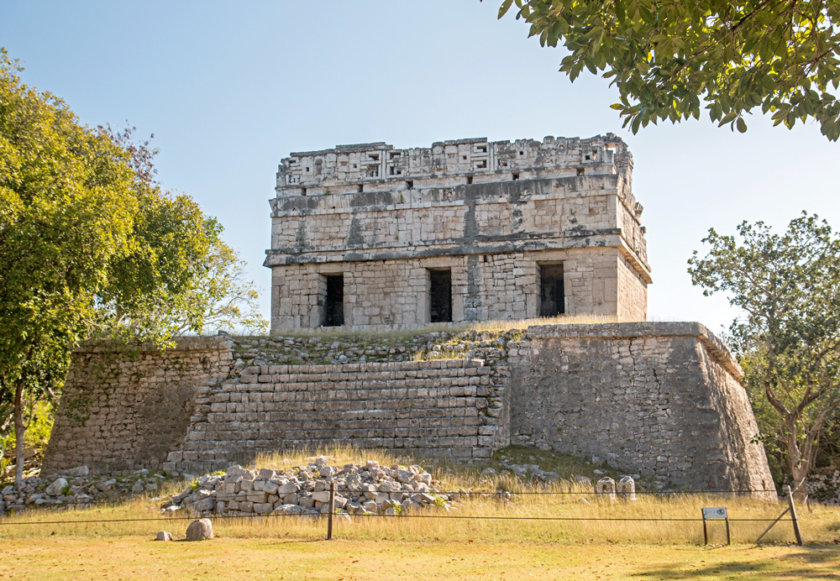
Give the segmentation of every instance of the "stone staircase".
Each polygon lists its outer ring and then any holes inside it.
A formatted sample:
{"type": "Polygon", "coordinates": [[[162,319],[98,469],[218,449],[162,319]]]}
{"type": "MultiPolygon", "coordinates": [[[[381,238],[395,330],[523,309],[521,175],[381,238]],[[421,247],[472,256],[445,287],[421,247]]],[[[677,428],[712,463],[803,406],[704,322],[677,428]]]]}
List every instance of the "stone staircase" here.
{"type": "Polygon", "coordinates": [[[365,448],[378,447],[463,460],[489,457],[503,422],[494,411],[498,388],[492,384],[492,368],[477,359],[375,363],[351,363],[340,365],[246,366],[223,382],[200,388],[195,413],[181,449],[171,452],[163,468],[174,471],[199,472],[223,468],[233,462],[249,462],[258,454],[293,448],[310,448],[335,443],[345,443],[365,448]]]}

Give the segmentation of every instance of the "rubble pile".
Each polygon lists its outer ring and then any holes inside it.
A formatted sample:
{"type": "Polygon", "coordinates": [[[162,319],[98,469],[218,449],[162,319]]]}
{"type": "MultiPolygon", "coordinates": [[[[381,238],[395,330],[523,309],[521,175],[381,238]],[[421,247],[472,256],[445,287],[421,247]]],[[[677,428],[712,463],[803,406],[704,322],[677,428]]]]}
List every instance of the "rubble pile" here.
{"type": "Polygon", "coordinates": [[[97,502],[104,501],[116,501],[132,494],[155,493],[166,478],[163,474],[145,469],[115,477],[90,476],[88,466],[79,466],[50,479],[35,477],[25,479],[20,489],[13,484],[7,485],[2,489],[0,499],[0,516],[13,512],[19,512],[31,507],[63,508],[67,507],[86,508],[97,502]]]}
{"type": "Polygon", "coordinates": [[[395,465],[387,467],[370,460],[365,465],[351,464],[332,466],[326,457],[317,457],[312,463],[289,470],[259,469],[248,470],[238,465],[229,467],[225,474],[206,475],[163,505],[162,510],[167,515],[183,510],[196,515],[209,516],[214,514],[232,516],[247,516],[272,514],[313,516],[327,513],[329,509],[330,483],[335,482],[334,506],[338,514],[357,515],[400,515],[425,507],[434,506],[448,510],[453,507],[451,495],[433,492],[439,484],[432,480],[431,474],[416,465],[406,467],[395,465]]]}
{"type": "Polygon", "coordinates": [[[840,469],[829,473],[820,473],[812,474],[808,479],[806,485],[809,496],[812,500],[831,506],[840,506],[840,469]]]}

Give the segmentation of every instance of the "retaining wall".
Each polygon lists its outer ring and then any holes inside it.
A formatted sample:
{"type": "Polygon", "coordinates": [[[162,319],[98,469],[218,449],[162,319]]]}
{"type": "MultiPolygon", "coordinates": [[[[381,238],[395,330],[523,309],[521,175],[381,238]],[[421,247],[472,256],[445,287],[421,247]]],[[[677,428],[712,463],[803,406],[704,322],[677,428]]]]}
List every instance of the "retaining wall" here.
{"type": "Polygon", "coordinates": [[[774,487],[762,444],[751,441],[759,431],[742,384],[740,368],[721,343],[698,323],[638,323],[593,325],[530,327],[527,334],[528,340],[510,355],[511,442],[544,446],[566,454],[601,457],[611,465],[680,487],[707,489],[767,490],[774,487]]]}
{"type": "Polygon", "coordinates": [[[191,339],[164,353],[142,352],[138,358],[122,360],[111,351],[92,349],[78,352],[64,391],[43,471],[53,473],[82,464],[99,473],[148,467],[190,471],[222,468],[235,461],[249,462],[257,453],[340,442],[470,460],[490,457],[492,451],[513,443],[534,445],[568,454],[599,457],[615,467],[681,488],[759,490],[773,487],[762,444],[752,442],[758,430],[741,381],[741,371],[721,343],[697,323],[618,323],[614,324],[535,326],[521,332],[437,332],[421,337],[393,338],[393,347],[342,343],[343,338],[191,339]],[[289,364],[312,354],[328,358],[331,364],[289,364]],[[438,357],[444,360],[411,361],[416,357],[438,357]]]}
{"type": "Polygon", "coordinates": [[[226,467],[234,460],[251,460],[257,453],[276,451],[280,448],[310,447],[333,443],[348,443],[361,447],[375,447],[418,452],[462,460],[489,457],[498,437],[503,439],[498,418],[490,415],[490,401],[495,389],[490,380],[491,369],[480,360],[444,360],[439,361],[351,364],[341,365],[257,366],[248,367],[235,377],[203,393],[183,446],[170,454],[166,468],[193,471],[213,470],[226,467]]]}
{"type": "Polygon", "coordinates": [[[105,474],[139,469],[160,467],[171,450],[182,442],[190,425],[190,418],[194,414],[199,390],[228,376],[232,361],[231,342],[223,337],[183,338],[177,348],[161,352],[149,346],[128,352],[101,346],[87,346],[76,351],[61,399],[51,437],[43,463],[43,472],[48,474],[85,464],[95,473],[105,474]]]}

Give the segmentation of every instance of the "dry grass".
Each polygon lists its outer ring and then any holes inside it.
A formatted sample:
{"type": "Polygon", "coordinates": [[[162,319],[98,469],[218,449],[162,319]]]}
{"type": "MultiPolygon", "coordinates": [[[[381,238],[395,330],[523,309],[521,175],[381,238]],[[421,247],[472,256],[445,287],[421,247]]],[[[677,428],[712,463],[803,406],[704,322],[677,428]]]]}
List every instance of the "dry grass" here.
{"type": "MultiPolygon", "coordinates": [[[[790,546],[793,536],[789,519],[781,522],[767,538],[769,544],[755,547],[753,543],[768,523],[736,520],[754,518],[775,518],[785,505],[746,497],[687,495],[668,497],[639,496],[639,501],[627,503],[600,502],[586,490],[574,495],[518,494],[508,503],[492,495],[461,497],[455,511],[430,510],[401,517],[363,517],[335,521],[334,541],[324,542],[326,518],[313,520],[296,517],[249,519],[214,519],[215,541],[193,544],[152,542],[155,531],[166,529],[181,539],[189,521],[185,518],[158,520],[160,500],[140,497],[115,505],[64,511],[31,511],[0,520],[0,541],[5,558],[0,563],[0,577],[49,579],[80,578],[194,578],[208,575],[255,579],[516,579],[531,576],[547,579],[637,578],[686,579],[702,576],[760,579],[839,578],[840,551],[840,509],[823,507],[799,510],[807,548],[790,546]],[[710,523],[711,546],[703,547],[700,508],[704,506],[728,506],[734,547],[724,547],[724,523],[710,523]],[[688,521],[565,520],[513,520],[520,519],[692,519],[688,521]]],[[[546,486],[500,477],[480,480],[476,467],[440,466],[434,469],[444,489],[494,490],[500,486],[522,493],[571,491],[568,481],[546,486]]],[[[360,451],[348,446],[319,451],[335,464],[362,463],[370,458],[386,465],[413,463],[386,451],[360,451]]],[[[257,465],[288,468],[308,463],[314,454],[302,451],[258,458],[257,465]]],[[[187,487],[188,482],[168,482],[161,493],[172,493],[187,487]]],[[[579,473],[583,466],[567,459],[557,463],[579,473]]],[[[533,458],[534,450],[513,450],[525,459],[533,458]]]]}
{"type": "Polygon", "coordinates": [[[156,543],[147,536],[112,539],[55,538],[48,543],[33,539],[3,542],[4,559],[0,563],[0,576],[18,579],[202,579],[206,578],[340,580],[368,581],[444,579],[457,581],[476,580],[517,580],[528,578],[556,580],[624,579],[716,579],[763,580],[836,579],[840,561],[837,547],[715,547],[588,544],[526,543],[509,540],[497,542],[425,542],[280,539],[241,539],[223,538],[201,543],[156,543]]]}
{"type": "MultiPolygon", "coordinates": [[[[430,509],[400,517],[359,517],[334,523],[337,538],[359,540],[389,539],[407,542],[465,542],[470,539],[493,543],[515,539],[520,542],[702,544],[701,506],[727,506],[730,515],[733,543],[753,543],[769,523],[739,519],[774,519],[787,505],[746,496],[680,494],[665,497],[639,494],[637,502],[601,502],[588,489],[576,487],[567,479],[548,485],[518,480],[504,475],[481,479],[477,474],[481,467],[457,467],[440,465],[432,469],[435,477],[441,480],[437,488],[448,491],[471,491],[456,498],[456,510],[430,509]],[[493,493],[501,488],[514,493],[510,502],[493,493]]],[[[149,535],[162,528],[185,530],[185,520],[133,520],[161,518],[158,510],[162,498],[138,497],[119,504],[98,506],[87,510],[29,511],[0,520],[0,538],[5,542],[12,539],[39,538],[52,535],[112,538],[129,535],[149,535]],[[14,524],[26,522],[53,523],[37,525],[14,524]],[[85,522],[103,520],[118,522],[85,522]]],[[[215,519],[216,531],[225,538],[319,539],[325,534],[326,521],[291,517],[272,517],[257,519],[215,519]]],[[[840,538],[840,508],[814,507],[812,511],[799,507],[804,537],[810,542],[827,543],[840,538]]],[[[411,458],[402,458],[387,451],[362,451],[348,446],[319,451],[334,464],[361,463],[371,459],[386,465],[414,463],[411,458]]],[[[262,467],[287,468],[304,465],[314,458],[310,451],[260,456],[255,464],[262,467]]],[[[793,540],[791,524],[786,517],[765,539],[771,543],[784,543],[793,540]]],[[[709,523],[713,542],[723,542],[723,523],[709,523]]],[[[160,495],[171,494],[186,488],[188,482],[169,482],[160,495]]],[[[565,461],[572,472],[581,473],[572,461],[565,461]]]]}
{"type": "Polygon", "coordinates": [[[472,323],[434,323],[412,328],[383,330],[369,329],[357,329],[350,327],[321,327],[313,329],[301,329],[284,331],[275,335],[293,337],[317,337],[325,339],[337,338],[358,337],[392,338],[398,340],[434,332],[440,332],[459,333],[471,331],[495,331],[502,332],[512,330],[523,330],[530,326],[539,325],[580,324],[598,324],[619,322],[617,318],[613,316],[581,315],[560,315],[553,317],[513,320],[504,320],[484,321],[472,323]]]}

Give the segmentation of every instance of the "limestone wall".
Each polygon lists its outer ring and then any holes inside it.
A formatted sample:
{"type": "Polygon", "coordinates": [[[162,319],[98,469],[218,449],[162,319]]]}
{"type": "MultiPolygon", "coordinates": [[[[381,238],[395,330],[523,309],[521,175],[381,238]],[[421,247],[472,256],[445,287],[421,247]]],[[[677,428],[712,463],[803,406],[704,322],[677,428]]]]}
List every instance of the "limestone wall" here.
{"type": "Polygon", "coordinates": [[[142,348],[132,352],[116,351],[107,347],[84,347],[75,352],[43,464],[43,472],[48,474],[86,464],[92,472],[104,474],[147,468],[159,468],[166,459],[167,455],[186,435],[199,392],[227,376],[232,363],[231,344],[225,338],[182,338],[177,347],[162,353],[153,348],[142,348]]]}
{"type": "Polygon", "coordinates": [[[435,144],[429,149],[396,150],[385,144],[363,144],[316,152],[295,153],[280,164],[276,197],[272,201],[272,237],[265,264],[272,269],[272,332],[317,327],[326,322],[319,310],[327,299],[323,275],[344,275],[344,325],[356,328],[384,328],[415,326],[430,322],[424,291],[429,283],[428,268],[452,268],[453,322],[534,317],[539,311],[537,261],[563,262],[569,313],[613,316],[621,320],[644,320],[646,316],[646,287],[651,281],[640,217],[642,210],[631,192],[632,159],[624,143],[613,134],[586,140],[555,138],[490,143],[485,140],[465,140],[435,144]],[[359,304],[363,296],[375,297],[376,304],[359,304]]]}
{"type": "Polygon", "coordinates": [[[293,263],[417,256],[421,252],[460,253],[472,247],[486,253],[510,250],[516,240],[539,240],[540,246],[562,248],[573,244],[565,239],[614,234],[623,228],[627,231],[626,239],[642,252],[644,246],[633,213],[621,203],[620,208],[611,201],[611,196],[617,197],[620,181],[616,175],[602,175],[480,183],[461,181],[451,186],[407,189],[401,184],[393,190],[278,197],[272,200],[272,245],[268,261],[270,266],[293,263]]]}
{"type": "Polygon", "coordinates": [[[534,445],[568,454],[598,457],[617,468],[677,488],[763,490],[773,487],[762,445],[751,442],[758,430],[735,362],[716,339],[697,323],[617,323],[613,324],[533,326],[525,331],[435,331],[424,335],[332,336],[184,340],[173,352],[142,351],[133,358],[122,358],[104,348],[78,351],[63,394],[45,464],[46,473],[85,464],[98,473],[158,466],[190,471],[221,468],[232,462],[251,460],[256,453],[338,442],[469,460],[484,458],[510,443],[534,445]]]}
{"type": "Polygon", "coordinates": [[[323,276],[342,273],[344,280],[343,314],[345,326],[388,329],[420,326],[430,321],[429,269],[446,268],[451,270],[453,322],[492,320],[515,320],[539,317],[539,264],[544,263],[562,263],[566,290],[565,313],[571,315],[586,314],[615,317],[625,320],[644,320],[646,312],[646,285],[615,248],[530,251],[480,256],[444,256],[382,261],[358,261],[335,264],[300,264],[274,270],[273,297],[274,308],[272,323],[274,330],[319,327],[324,318],[323,276]]]}
{"type": "Polygon", "coordinates": [[[762,445],[751,440],[759,432],[744,389],[740,383],[740,369],[725,349],[704,327],[695,323],[638,323],[627,324],[533,327],[528,330],[527,339],[511,357],[511,442],[546,446],[563,453],[600,457],[611,465],[681,487],[705,489],[772,489],[772,480],[762,445]]]}
{"type": "Polygon", "coordinates": [[[347,443],[361,447],[379,447],[463,460],[489,457],[492,449],[505,439],[497,414],[491,413],[490,402],[497,389],[491,382],[491,369],[478,360],[446,360],[418,362],[351,364],[341,365],[251,366],[200,397],[197,412],[183,445],[169,456],[169,466],[174,469],[194,471],[220,469],[235,461],[251,461],[258,452],[274,452],[281,448],[312,447],[333,443],[347,443]]]}
{"type": "Polygon", "coordinates": [[[430,148],[397,149],[383,142],[343,145],[325,150],[293,153],[278,165],[276,190],[317,195],[329,192],[350,192],[356,190],[355,185],[361,183],[375,188],[379,183],[410,179],[420,185],[451,185],[453,176],[473,176],[477,182],[492,180],[494,175],[501,173],[517,173],[523,179],[596,173],[616,170],[627,183],[628,195],[631,185],[632,157],[623,141],[616,135],[610,133],[586,139],[548,136],[541,141],[530,139],[490,142],[485,138],[462,139],[433,143],[430,148]]]}

